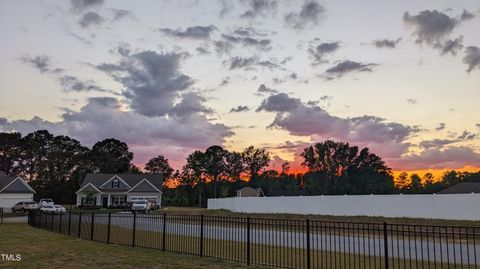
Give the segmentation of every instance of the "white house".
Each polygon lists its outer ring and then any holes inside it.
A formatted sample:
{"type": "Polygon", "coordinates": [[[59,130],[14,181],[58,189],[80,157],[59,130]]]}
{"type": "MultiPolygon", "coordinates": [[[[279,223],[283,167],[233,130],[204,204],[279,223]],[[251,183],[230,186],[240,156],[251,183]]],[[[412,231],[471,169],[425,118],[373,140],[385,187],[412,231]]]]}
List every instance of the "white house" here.
{"type": "Polygon", "coordinates": [[[11,177],[0,171],[0,208],[4,208],[4,210],[10,210],[16,203],[26,201],[33,201],[33,196],[36,192],[20,177],[11,177]]]}
{"type": "Polygon", "coordinates": [[[77,206],[85,204],[88,196],[92,197],[94,200],[94,204],[105,208],[111,206],[121,205],[127,202],[132,202],[140,200],[147,200],[155,202],[157,205],[161,205],[162,187],[162,181],[163,179],[161,175],[148,175],[126,174],[88,174],[85,178],[78,191],[76,192],[77,196],[77,206]]]}

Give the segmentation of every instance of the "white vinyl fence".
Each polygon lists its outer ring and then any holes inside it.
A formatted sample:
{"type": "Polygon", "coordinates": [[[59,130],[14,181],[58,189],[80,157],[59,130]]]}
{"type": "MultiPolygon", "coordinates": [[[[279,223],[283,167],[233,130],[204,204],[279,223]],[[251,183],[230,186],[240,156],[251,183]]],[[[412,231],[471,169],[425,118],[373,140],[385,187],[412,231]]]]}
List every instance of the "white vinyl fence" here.
{"type": "Polygon", "coordinates": [[[367,195],[321,196],[269,197],[238,197],[214,199],[208,199],[208,209],[224,209],[236,212],[253,213],[280,213],[303,214],[312,214],[342,216],[373,216],[419,218],[438,219],[480,220],[480,194],[475,194],[448,194],[408,195],[367,195]]]}

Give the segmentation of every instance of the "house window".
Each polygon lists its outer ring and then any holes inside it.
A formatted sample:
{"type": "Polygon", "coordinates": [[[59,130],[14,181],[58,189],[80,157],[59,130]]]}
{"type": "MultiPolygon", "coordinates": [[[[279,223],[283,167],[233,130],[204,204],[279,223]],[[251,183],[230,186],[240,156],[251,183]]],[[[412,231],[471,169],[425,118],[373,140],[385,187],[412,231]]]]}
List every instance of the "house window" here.
{"type": "Polygon", "coordinates": [[[112,183],[112,188],[117,189],[119,188],[119,181],[117,180],[113,180],[112,183]]]}
{"type": "Polygon", "coordinates": [[[125,203],[126,201],[126,196],[112,196],[112,204],[115,205],[120,205],[125,203]]]}

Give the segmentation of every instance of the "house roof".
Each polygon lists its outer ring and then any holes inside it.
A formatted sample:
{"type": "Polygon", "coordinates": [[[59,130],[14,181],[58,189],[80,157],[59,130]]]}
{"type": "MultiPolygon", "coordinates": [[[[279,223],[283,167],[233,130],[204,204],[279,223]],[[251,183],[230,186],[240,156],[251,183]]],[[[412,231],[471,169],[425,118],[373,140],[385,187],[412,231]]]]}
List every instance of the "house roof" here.
{"type": "Polygon", "coordinates": [[[475,193],[480,193],[480,182],[462,182],[457,184],[438,192],[438,194],[456,194],[475,193]]]}
{"type": "Polygon", "coordinates": [[[0,177],[0,193],[35,193],[35,192],[24,180],[19,177],[1,176],[0,177]]]}
{"type": "Polygon", "coordinates": [[[153,184],[156,188],[161,189],[163,180],[163,177],[160,175],[152,175],[130,174],[88,174],[85,178],[80,187],[80,189],[90,183],[94,186],[99,189],[105,183],[111,179],[116,176],[122,180],[131,187],[129,188],[124,188],[118,189],[108,190],[108,192],[124,192],[134,187],[144,179],[148,180],[149,182],[153,184]]]}

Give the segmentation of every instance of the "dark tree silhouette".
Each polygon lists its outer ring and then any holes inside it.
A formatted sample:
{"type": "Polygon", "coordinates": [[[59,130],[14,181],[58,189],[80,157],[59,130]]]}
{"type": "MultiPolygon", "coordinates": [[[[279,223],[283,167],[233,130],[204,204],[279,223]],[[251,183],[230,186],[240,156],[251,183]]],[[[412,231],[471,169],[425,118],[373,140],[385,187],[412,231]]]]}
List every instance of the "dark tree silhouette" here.
{"type": "Polygon", "coordinates": [[[242,154],[243,159],[246,167],[250,175],[251,180],[259,175],[260,171],[268,166],[270,162],[270,158],[269,153],[264,149],[260,149],[252,146],[248,146],[250,147],[245,148],[242,154]]]}
{"type": "Polygon", "coordinates": [[[91,153],[91,159],[95,168],[96,172],[103,173],[121,173],[130,172],[131,162],[133,158],[133,153],[129,151],[128,145],[125,143],[115,139],[111,138],[110,139],[106,139],[96,143],[92,148],[91,153]]]}
{"type": "Polygon", "coordinates": [[[151,159],[146,163],[145,168],[146,171],[151,174],[159,174],[163,176],[165,182],[171,178],[174,170],[169,164],[168,161],[163,155],[158,155],[158,156],[151,159]]]}

